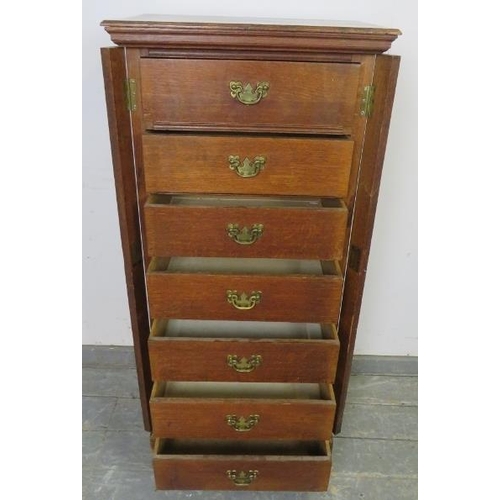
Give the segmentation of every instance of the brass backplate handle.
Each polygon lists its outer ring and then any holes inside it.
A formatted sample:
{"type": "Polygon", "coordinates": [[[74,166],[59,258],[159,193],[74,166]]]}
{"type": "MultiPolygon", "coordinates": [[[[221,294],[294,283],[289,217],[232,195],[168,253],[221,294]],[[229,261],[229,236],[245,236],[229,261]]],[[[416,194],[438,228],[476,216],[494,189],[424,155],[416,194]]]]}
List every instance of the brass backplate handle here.
{"type": "Polygon", "coordinates": [[[253,105],[259,103],[266,96],[271,85],[267,82],[258,82],[254,91],[250,83],[243,84],[242,82],[238,81],[231,81],[229,84],[231,97],[235,98],[241,103],[245,105],[253,105]]]}
{"type": "Polygon", "coordinates": [[[249,359],[245,357],[238,359],[237,355],[231,354],[227,356],[227,365],[232,368],[236,371],[240,373],[247,373],[251,372],[256,368],[261,365],[262,361],[262,356],[257,354],[251,355],[249,359]]]}
{"type": "Polygon", "coordinates": [[[239,155],[229,155],[228,158],[229,166],[230,170],[234,171],[237,175],[243,178],[249,178],[257,176],[262,169],[263,171],[266,161],[266,157],[261,155],[254,157],[253,161],[246,157],[241,161],[239,155]]]}
{"type": "Polygon", "coordinates": [[[240,294],[235,290],[227,290],[226,293],[227,301],[234,307],[239,310],[250,310],[254,308],[256,304],[260,303],[262,296],[262,292],[258,291],[252,291],[248,296],[244,291],[240,294]]]}
{"type": "Polygon", "coordinates": [[[247,418],[242,416],[238,417],[235,415],[226,415],[226,420],[227,424],[231,427],[237,432],[248,432],[256,426],[260,419],[260,415],[251,415],[247,418]]]}
{"type": "Polygon", "coordinates": [[[245,225],[241,230],[238,224],[228,224],[226,230],[227,228],[227,234],[232,240],[241,245],[250,245],[254,243],[262,236],[264,229],[263,224],[253,224],[250,230],[245,225]]]}
{"type": "Polygon", "coordinates": [[[237,472],[236,470],[227,470],[226,473],[227,477],[237,486],[247,486],[251,484],[256,478],[258,474],[258,470],[249,470],[248,472],[242,471],[237,472]]]}

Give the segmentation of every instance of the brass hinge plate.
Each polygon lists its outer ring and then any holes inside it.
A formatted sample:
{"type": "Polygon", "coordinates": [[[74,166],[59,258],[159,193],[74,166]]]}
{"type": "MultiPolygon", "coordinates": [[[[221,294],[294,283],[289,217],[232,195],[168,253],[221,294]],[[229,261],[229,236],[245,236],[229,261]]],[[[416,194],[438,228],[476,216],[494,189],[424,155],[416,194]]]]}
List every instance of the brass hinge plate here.
{"type": "Polygon", "coordinates": [[[136,79],[125,79],[125,90],[127,110],[130,111],[136,111],[137,107],[136,100],[136,79]]]}
{"type": "Polygon", "coordinates": [[[361,103],[361,115],[367,118],[371,117],[373,112],[374,101],[375,85],[369,85],[364,87],[363,96],[361,103]]]}

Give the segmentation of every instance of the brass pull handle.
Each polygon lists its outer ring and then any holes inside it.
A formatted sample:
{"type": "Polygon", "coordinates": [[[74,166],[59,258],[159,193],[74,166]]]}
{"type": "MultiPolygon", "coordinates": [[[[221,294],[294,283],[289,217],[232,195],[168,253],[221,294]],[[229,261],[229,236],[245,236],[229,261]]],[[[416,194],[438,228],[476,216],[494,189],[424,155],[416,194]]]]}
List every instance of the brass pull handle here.
{"type": "Polygon", "coordinates": [[[237,290],[226,290],[227,301],[237,309],[242,310],[249,310],[254,308],[256,304],[260,303],[262,296],[262,292],[258,291],[252,291],[249,296],[243,291],[239,296],[237,290]]]}
{"type": "Polygon", "coordinates": [[[227,234],[232,240],[241,245],[250,245],[254,243],[262,236],[264,228],[263,224],[253,224],[250,230],[246,226],[240,229],[238,224],[227,224],[227,234]]]}
{"type": "Polygon", "coordinates": [[[260,415],[251,415],[246,419],[242,416],[238,417],[235,415],[226,415],[226,421],[228,425],[232,427],[235,431],[240,432],[247,432],[256,426],[260,419],[260,415]]]}
{"type": "Polygon", "coordinates": [[[259,174],[260,171],[263,170],[266,162],[266,156],[255,156],[252,162],[248,157],[244,158],[243,162],[240,161],[240,157],[236,155],[230,155],[228,158],[229,166],[230,170],[235,171],[235,173],[241,177],[245,178],[249,178],[254,177],[259,174]]]}
{"type": "Polygon", "coordinates": [[[257,367],[261,365],[262,361],[262,355],[251,355],[250,360],[243,356],[239,361],[237,355],[227,355],[227,365],[232,368],[236,371],[240,373],[246,373],[251,372],[257,367]]]}
{"type": "Polygon", "coordinates": [[[258,82],[254,91],[250,83],[243,85],[243,83],[239,81],[231,81],[229,85],[231,93],[231,97],[235,98],[241,103],[245,105],[251,105],[256,104],[260,102],[262,98],[266,97],[270,86],[268,82],[258,82]]]}
{"type": "Polygon", "coordinates": [[[258,470],[249,470],[248,472],[242,471],[238,472],[235,470],[227,470],[226,473],[227,477],[237,486],[247,486],[251,484],[256,478],[258,474],[258,470]]]}

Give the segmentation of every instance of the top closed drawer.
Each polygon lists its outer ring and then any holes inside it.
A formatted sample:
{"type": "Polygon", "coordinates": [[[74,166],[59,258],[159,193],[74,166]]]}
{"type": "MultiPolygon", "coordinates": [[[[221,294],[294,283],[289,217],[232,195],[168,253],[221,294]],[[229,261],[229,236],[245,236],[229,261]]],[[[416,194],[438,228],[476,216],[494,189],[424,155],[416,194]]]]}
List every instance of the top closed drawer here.
{"type": "Polygon", "coordinates": [[[176,60],[143,58],[141,62],[142,103],[144,116],[145,128],[151,130],[192,130],[251,131],[349,135],[354,115],[360,65],[347,63],[318,63],[255,61],[176,60]]]}

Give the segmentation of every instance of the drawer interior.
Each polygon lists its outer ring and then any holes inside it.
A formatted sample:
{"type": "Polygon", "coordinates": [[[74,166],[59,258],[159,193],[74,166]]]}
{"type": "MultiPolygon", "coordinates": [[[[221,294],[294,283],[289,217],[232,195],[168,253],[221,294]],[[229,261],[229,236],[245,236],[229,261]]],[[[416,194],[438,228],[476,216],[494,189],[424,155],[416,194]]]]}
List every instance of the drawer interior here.
{"type": "Polygon", "coordinates": [[[276,208],[297,208],[312,209],[325,208],[347,210],[346,206],[343,200],[335,198],[308,198],[286,197],[234,196],[222,196],[208,195],[200,196],[157,194],[150,194],[146,202],[146,206],[182,206],[187,207],[191,206],[222,207],[276,208]]]}
{"type": "Polygon", "coordinates": [[[194,439],[157,439],[155,442],[155,455],[249,455],[253,456],[257,455],[276,456],[307,456],[330,457],[332,452],[329,441],[314,441],[274,440],[270,441],[266,440],[204,440],[194,439]]]}
{"type": "Polygon", "coordinates": [[[299,260],[285,259],[248,258],[190,257],[178,257],[166,258],[156,257],[151,260],[148,270],[149,273],[194,273],[227,274],[292,275],[296,274],[301,275],[321,276],[326,275],[341,276],[340,266],[337,261],[299,260]]]}
{"type": "Polygon", "coordinates": [[[174,382],[159,381],[154,384],[151,398],[207,398],[242,399],[270,399],[317,400],[334,401],[333,389],[330,384],[295,383],[241,382],[174,382]]]}
{"type": "Polygon", "coordinates": [[[177,320],[155,319],[151,329],[151,339],[188,338],[222,338],[265,339],[316,340],[339,340],[335,326],[331,324],[271,322],[245,321],[186,320],[177,320]]]}

